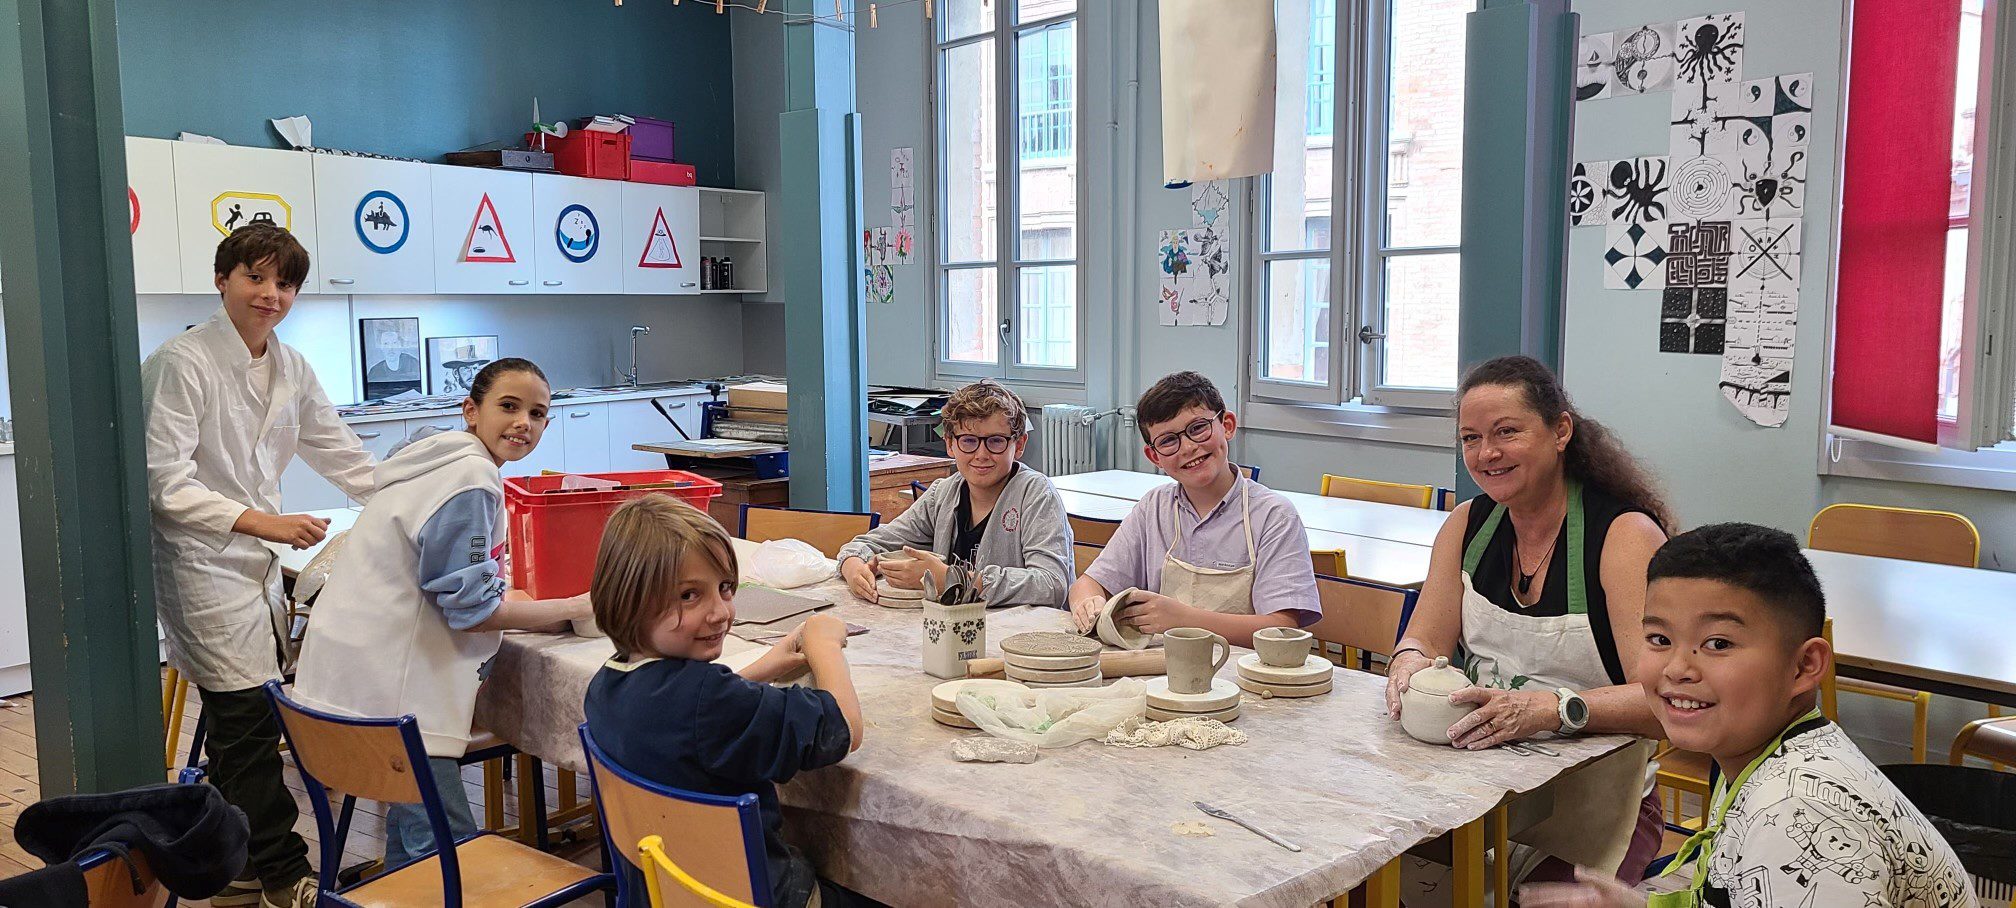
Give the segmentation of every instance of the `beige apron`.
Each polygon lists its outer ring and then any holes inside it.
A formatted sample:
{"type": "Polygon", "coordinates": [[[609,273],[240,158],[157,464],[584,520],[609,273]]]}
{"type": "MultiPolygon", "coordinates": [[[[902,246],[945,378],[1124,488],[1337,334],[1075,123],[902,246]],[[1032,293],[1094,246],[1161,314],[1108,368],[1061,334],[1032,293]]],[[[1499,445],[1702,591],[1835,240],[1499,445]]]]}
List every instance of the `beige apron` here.
{"type": "MultiPolygon", "coordinates": [[[[1563,687],[1581,691],[1611,686],[1588,616],[1582,488],[1571,480],[1566,531],[1569,614],[1544,617],[1519,614],[1503,609],[1473,588],[1470,579],[1506,510],[1497,504],[1466,550],[1463,567],[1462,648],[1467,657],[1465,665],[1484,686],[1505,686],[1524,675],[1523,689],[1550,691],[1563,687]]],[[[1514,854],[1512,879],[1519,879],[1546,855],[1612,875],[1624,859],[1639,818],[1653,741],[1641,740],[1554,781],[1544,789],[1554,798],[1551,815],[1515,838],[1518,843],[1531,846],[1532,854],[1514,854]]]]}
{"type": "Polygon", "coordinates": [[[1175,530],[1172,542],[1165,554],[1161,578],[1161,593],[1177,601],[1194,607],[1221,614],[1255,614],[1252,599],[1253,577],[1257,560],[1250,523],[1250,483],[1242,478],[1238,482],[1241,494],[1242,516],[1249,561],[1243,568],[1217,569],[1195,566],[1175,557],[1174,552],[1182,540],[1180,500],[1175,503],[1175,530]]]}

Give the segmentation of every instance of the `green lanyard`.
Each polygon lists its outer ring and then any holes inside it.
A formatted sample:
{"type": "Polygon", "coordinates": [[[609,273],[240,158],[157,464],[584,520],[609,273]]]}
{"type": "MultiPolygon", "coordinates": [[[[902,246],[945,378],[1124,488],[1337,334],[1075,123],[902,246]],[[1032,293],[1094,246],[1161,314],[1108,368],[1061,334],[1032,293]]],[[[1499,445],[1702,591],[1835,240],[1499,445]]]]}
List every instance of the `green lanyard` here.
{"type": "MultiPolygon", "coordinates": [[[[1585,529],[1583,510],[1583,490],[1580,482],[1571,478],[1566,480],[1567,504],[1565,523],[1567,551],[1567,585],[1568,615],[1586,615],[1588,611],[1587,578],[1583,568],[1585,529]]],[[[1504,504],[1494,504],[1491,511],[1466,549],[1462,569],[1465,574],[1474,575],[1492,538],[1507,513],[1504,504]]],[[[1517,555],[1515,546],[1514,560],[1516,565],[1517,555]]]]}
{"type": "Polygon", "coordinates": [[[1818,708],[1808,712],[1781,731],[1778,736],[1731,781],[1725,779],[1717,788],[1711,802],[1715,807],[1712,821],[1684,842],[1661,876],[1671,875],[1690,861],[1694,866],[1692,882],[1686,891],[1651,895],[1647,908],[1695,908],[1701,904],[1700,895],[1707,882],[1707,865],[1713,853],[1715,839],[1723,829],[1727,813],[1740,791],[1757,769],[1780,748],[1785,738],[1824,723],[1818,708]]]}

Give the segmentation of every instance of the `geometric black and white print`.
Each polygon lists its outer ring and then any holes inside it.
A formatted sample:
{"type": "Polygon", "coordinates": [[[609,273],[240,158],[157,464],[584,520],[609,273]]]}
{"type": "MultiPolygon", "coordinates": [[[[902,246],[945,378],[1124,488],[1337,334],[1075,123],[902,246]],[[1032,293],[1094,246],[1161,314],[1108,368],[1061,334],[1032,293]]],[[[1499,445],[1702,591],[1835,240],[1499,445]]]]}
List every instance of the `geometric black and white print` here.
{"type": "Polygon", "coordinates": [[[1663,293],[1659,351],[1667,353],[1698,354],[1719,356],[1723,353],[1728,303],[1727,290],[1723,288],[1686,288],[1669,286],[1663,293]]]}
{"type": "Polygon", "coordinates": [[[1677,158],[1672,177],[1672,206],[1678,217],[1704,221],[1725,220],[1738,215],[1738,186],[1741,163],[1734,158],[1714,155],[1699,155],[1685,158],[1677,158]]]}
{"type": "Polygon", "coordinates": [[[1731,225],[1728,221],[1694,222],[1670,222],[1665,264],[1667,287],[1727,287],[1729,282],[1731,251],[1731,225]]]}
{"type": "Polygon", "coordinates": [[[1609,289],[1640,290],[1657,290],[1666,287],[1666,271],[1664,265],[1666,258],[1667,227],[1664,223],[1645,224],[1614,222],[1607,227],[1609,246],[1604,256],[1606,264],[1605,287],[1609,289]]]}
{"type": "Polygon", "coordinates": [[[1752,287],[1767,288],[1796,296],[1800,286],[1801,252],[1801,222],[1797,220],[1769,220],[1750,218],[1731,222],[1732,255],[1728,285],[1738,289],[1752,287]]]}
{"type": "Polygon", "coordinates": [[[1601,226],[1609,223],[1608,209],[1603,200],[1605,186],[1611,161],[1593,161],[1574,164],[1569,189],[1568,211],[1571,226],[1601,226]]]}
{"type": "Polygon", "coordinates": [[[1667,221],[1672,183],[1668,156],[1649,156],[1632,159],[1621,159],[1610,163],[1607,177],[1602,184],[1602,195],[1609,222],[1613,224],[1630,223],[1648,224],[1667,221]]]}
{"type": "Polygon", "coordinates": [[[1746,287],[1730,291],[1719,385],[1725,400],[1751,422],[1764,427],[1782,427],[1788,418],[1798,310],[1798,292],[1765,287],[1746,287]]]}

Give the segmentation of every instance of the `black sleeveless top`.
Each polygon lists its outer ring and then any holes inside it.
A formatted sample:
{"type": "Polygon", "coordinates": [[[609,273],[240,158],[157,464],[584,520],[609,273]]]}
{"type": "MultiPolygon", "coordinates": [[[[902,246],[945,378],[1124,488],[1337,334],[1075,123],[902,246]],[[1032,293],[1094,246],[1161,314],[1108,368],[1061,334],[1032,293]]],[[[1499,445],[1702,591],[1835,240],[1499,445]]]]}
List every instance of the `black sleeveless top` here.
{"type": "MultiPolygon", "coordinates": [[[[1554,617],[1568,614],[1568,536],[1564,522],[1559,541],[1546,570],[1541,598],[1531,606],[1519,606],[1512,591],[1522,569],[1517,564],[1516,531],[1509,517],[1500,521],[1471,576],[1473,589],[1507,612],[1534,617],[1554,617]]],[[[1584,518],[1584,549],[1581,559],[1585,576],[1587,607],[1592,632],[1608,676],[1616,684],[1625,684],[1627,677],[1616,648],[1600,573],[1603,548],[1610,525],[1623,514],[1636,512],[1652,516],[1649,511],[1627,503],[1587,484],[1582,491],[1584,518]]],[[[1482,494],[1471,500],[1462,544],[1466,551],[1497,503],[1482,494]]]]}

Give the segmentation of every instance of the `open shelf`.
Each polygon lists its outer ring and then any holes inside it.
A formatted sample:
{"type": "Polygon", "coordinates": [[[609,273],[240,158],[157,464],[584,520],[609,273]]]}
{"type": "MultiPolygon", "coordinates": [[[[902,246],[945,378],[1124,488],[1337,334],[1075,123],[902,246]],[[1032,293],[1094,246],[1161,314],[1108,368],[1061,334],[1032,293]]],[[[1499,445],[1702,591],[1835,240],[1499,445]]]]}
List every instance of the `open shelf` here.
{"type": "MultiPolygon", "coordinates": [[[[768,277],[764,195],[759,192],[700,187],[700,251],[707,256],[732,258],[737,278],[763,278],[766,285],[768,277]]],[[[745,295],[766,293],[762,287],[702,290],[706,295],[745,295]]]]}

